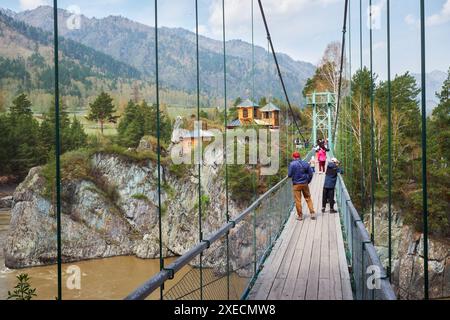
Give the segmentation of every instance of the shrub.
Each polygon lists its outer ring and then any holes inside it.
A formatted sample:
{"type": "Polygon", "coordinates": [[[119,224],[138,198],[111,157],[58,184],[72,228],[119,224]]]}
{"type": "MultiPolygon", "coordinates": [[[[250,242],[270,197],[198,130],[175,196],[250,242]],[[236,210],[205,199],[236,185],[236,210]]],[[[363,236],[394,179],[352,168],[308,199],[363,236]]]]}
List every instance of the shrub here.
{"type": "Polygon", "coordinates": [[[132,198],[138,200],[148,201],[148,197],[146,195],[139,193],[137,194],[132,195],[132,198]]]}
{"type": "Polygon", "coordinates": [[[29,274],[21,274],[16,277],[18,280],[18,284],[14,287],[14,291],[12,292],[8,291],[8,300],[30,300],[34,297],[37,296],[36,291],[36,289],[31,287],[30,280],[31,280],[28,275],[29,274]]]}

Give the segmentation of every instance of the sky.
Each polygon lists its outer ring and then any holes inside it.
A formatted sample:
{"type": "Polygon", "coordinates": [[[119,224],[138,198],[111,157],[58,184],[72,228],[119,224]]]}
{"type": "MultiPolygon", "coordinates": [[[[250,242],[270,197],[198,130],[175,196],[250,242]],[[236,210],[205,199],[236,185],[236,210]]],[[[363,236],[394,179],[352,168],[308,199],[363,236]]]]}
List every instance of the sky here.
{"type": "MultiPolygon", "coordinates": [[[[341,40],[344,9],[344,0],[262,0],[276,50],[288,54],[295,59],[310,62],[314,64],[318,63],[328,43],[341,40]]],[[[408,71],[420,73],[420,57],[419,0],[395,0],[391,2],[392,73],[399,74],[408,71]]],[[[427,28],[427,54],[426,59],[428,71],[436,70],[447,71],[450,66],[450,0],[426,0],[427,28]]],[[[59,0],[58,6],[65,9],[74,8],[86,16],[100,18],[110,15],[121,15],[148,25],[154,26],[154,0],[59,0]]],[[[159,26],[180,27],[195,31],[195,0],[158,0],[159,26]]],[[[225,0],[226,14],[227,39],[240,39],[251,42],[251,8],[252,0],[225,0]]],[[[386,78],[386,0],[373,0],[373,68],[382,80],[386,78]]],[[[199,0],[199,30],[202,35],[222,40],[222,0],[199,0]]],[[[359,20],[360,0],[350,0],[350,23],[348,31],[351,35],[352,70],[356,70],[360,63],[359,20]]],[[[51,0],[0,0],[0,6],[17,11],[32,9],[40,5],[51,4],[51,0]]],[[[267,47],[267,42],[257,0],[254,0],[254,38],[257,45],[267,47]]],[[[363,0],[363,65],[369,65],[368,0],[363,0]]]]}

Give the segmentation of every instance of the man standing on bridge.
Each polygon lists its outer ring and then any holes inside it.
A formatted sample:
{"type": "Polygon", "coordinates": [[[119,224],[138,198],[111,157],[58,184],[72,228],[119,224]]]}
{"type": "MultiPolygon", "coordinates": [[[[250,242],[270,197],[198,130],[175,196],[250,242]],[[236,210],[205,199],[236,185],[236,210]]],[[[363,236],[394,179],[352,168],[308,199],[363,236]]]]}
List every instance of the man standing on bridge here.
{"type": "Polygon", "coordinates": [[[312,181],[313,173],[312,169],[308,163],[300,159],[300,155],[299,152],[294,152],[292,156],[293,156],[293,161],[289,164],[288,175],[292,180],[293,186],[293,190],[295,201],[297,213],[297,220],[303,220],[302,205],[301,201],[302,199],[302,193],[305,198],[311,215],[311,219],[315,221],[315,213],[313,204],[309,188],[309,183],[312,181]]]}

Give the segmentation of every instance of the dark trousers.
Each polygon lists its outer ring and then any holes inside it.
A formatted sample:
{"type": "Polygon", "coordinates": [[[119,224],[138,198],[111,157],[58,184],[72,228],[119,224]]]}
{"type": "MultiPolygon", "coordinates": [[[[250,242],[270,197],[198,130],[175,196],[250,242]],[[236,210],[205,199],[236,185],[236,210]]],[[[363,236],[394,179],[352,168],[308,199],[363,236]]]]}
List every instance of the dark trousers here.
{"type": "Polygon", "coordinates": [[[325,172],[325,167],[326,161],[319,161],[319,172],[325,172]]]}
{"type": "Polygon", "coordinates": [[[328,201],[329,204],[330,202],[330,209],[333,209],[335,204],[334,197],[335,189],[324,188],[323,191],[322,208],[325,208],[328,201]]]}

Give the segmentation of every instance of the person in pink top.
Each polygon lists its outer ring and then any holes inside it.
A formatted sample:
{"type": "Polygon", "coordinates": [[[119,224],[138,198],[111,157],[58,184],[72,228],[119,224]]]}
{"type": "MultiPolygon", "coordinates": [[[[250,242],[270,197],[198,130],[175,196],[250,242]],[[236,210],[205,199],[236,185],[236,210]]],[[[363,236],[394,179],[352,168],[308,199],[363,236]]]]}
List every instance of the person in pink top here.
{"type": "Polygon", "coordinates": [[[326,151],[324,148],[320,148],[317,155],[317,158],[319,162],[319,173],[324,173],[325,169],[325,167],[327,156],[326,151]]]}

